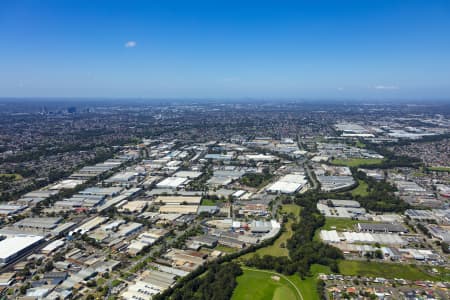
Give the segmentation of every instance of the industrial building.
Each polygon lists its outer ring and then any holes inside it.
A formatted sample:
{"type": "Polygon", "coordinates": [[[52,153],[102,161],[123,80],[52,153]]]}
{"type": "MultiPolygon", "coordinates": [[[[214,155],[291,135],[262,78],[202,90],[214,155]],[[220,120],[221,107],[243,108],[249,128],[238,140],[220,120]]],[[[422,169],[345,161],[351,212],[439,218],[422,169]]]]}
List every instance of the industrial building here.
{"type": "Polygon", "coordinates": [[[407,228],[400,224],[396,223],[358,223],[357,226],[358,231],[363,232],[377,232],[404,233],[408,232],[407,228]]]}
{"type": "Polygon", "coordinates": [[[194,204],[199,205],[201,201],[201,196],[158,196],[154,201],[155,203],[170,204],[194,204]]]}
{"type": "Polygon", "coordinates": [[[189,179],[184,177],[168,177],[164,179],[156,185],[158,188],[162,188],[175,189],[179,187],[188,182],[189,179]]]}
{"type": "Polygon", "coordinates": [[[295,173],[293,174],[289,174],[284,176],[277,181],[271,185],[266,189],[267,192],[276,193],[289,194],[294,193],[300,190],[302,187],[306,185],[307,181],[306,176],[302,173],[295,173]]]}
{"type": "Polygon", "coordinates": [[[29,235],[15,235],[9,236],[7,238],[0,241],[0,264],[7,264],[24,254],[28,251],[32,249],[44,241],[43,236],[29,235]]]}

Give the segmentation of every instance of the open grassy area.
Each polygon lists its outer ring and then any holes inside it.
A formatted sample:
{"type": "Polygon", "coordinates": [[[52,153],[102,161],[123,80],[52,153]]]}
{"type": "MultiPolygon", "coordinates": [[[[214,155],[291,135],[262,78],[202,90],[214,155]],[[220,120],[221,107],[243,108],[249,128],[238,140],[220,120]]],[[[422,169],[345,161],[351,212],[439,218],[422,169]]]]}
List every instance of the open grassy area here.
{"type": "Polygon", "coordinates": [[[357,276],[381,277],[386,278],[401,278],[409,280],[439,280],[438,278],[430,275],[420,270],[417,266],[404,264],[392,263],[369,262],[365,261],[356,261],[344,260],[339,262],[339,267],[340,273],[344,275],[357,276]]]}
{"type": "Polygon", "coordinates": [[[359,140],[357,140],[355,146],[359,148],[365,148],[366,146],[367,145],[359,140]]]}
{"type": "Polygon", "coordinates": [[[362,180],[358,180],[358,186],[352,190],[350,191],[353,197],[358,195],[362,197],[367,196],[368,194],[368,190],[367,192],[368,186],[366,182],[362,180]]]}
{"type": "Polygon", "coordinates": [[[357,167],[365,165],[377,165],[382,163],[384,159],[368,158],[356,158],[352,159],[335,159],[331,161],[331,164],[336,165],[352,167],[357,167]]]}
{"type": "Polygon", "coordinates": [[[432,171],[443,172],[450,172],[450,167],[428,167],[428,170],[432,171]]]}
{"type": "MultiPolygon", "coordinates": [[[[244,274],[238,277],[237,280],[238,284],[233,293],[232,300],[278,300],[293,299],[302,300],[292,282],[289,282],[283,275],[273,272],[253,269],[243,268],[244,274]],[[278,276],[279,280],[272,279],[272,276],[278,276]]],[[[306,300],[311,298],[302,298],[306,300]]]]}
{"type": "Polygon", "coordinates": [[[445,267],[441,266],[426,266],[420,265],[419,268],[425,271],[432,276],[435,277],[439,278],[440,281],[450,281],[450,268],[445,267]]]}
{"type": "Polygon", "coordinates": [[[290,214],[291,213],[293,214],[298,218],[300,214],[300,206],[299,206],[295,204],[286,204],[281,206],[281,212],[284,213],[290,214]]]}
{"type": "Polygon", "coordinates": [[[331,230],[335,229],[339,231],[346,230],[354,230],[355,227],[357,223],[361,223],[363,221],[349,219],[339,218],[327,217],[325,223],[325,225],[321,228],[319,229],[327,230],[331,230]]]}
{"type": "Polygon", "coordinates": [[[213,249],[216,250],[226,253],[233,253],[238,251],[239,249],[226,246],[222,245],[218,245],[213,249]]]}
{"type": "Polygon", "coordinates": [[[217,201],[210,199],[202,199],[201,204],[201,205],[206,206],[216,206],[218,201],[217,201]]]}

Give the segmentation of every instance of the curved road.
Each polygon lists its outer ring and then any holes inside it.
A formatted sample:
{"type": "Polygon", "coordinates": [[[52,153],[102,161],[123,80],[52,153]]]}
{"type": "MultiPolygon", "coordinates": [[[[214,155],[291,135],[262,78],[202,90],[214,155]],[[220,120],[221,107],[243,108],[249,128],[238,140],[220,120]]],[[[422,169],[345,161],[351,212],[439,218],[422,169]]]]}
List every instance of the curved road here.
{"type": "Polygon", "coordinates": [[[281,274],[274,272],[270,271],[262,270],[251,268],[241,266],[241,268],[246,270],[255,271],[259,272],[266,273],[278,276],[284,279],[290,283],[295,289],[301,300],[305,300],[304,299],[300,291],[296,285],[289,279],[285,276],[281,274]]]}

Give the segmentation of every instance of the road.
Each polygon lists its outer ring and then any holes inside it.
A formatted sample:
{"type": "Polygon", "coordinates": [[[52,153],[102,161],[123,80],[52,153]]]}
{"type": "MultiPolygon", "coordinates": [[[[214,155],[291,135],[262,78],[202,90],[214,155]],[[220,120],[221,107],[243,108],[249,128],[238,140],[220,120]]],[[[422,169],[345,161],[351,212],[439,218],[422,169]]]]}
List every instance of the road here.
{"type": "Polygon", "coordinates": [[[312,183],[313,184],[312,189],[317,190],[319,186],[317,182],[317,181],[313,175],[311,170],[309,166],[310,165],[305,164],[304,167],[307,173],[307,175],[310,179],[310,180],[312,183]]]}
{"type": "Polygon", "coordinates": [[[298,288],[290,279],[283,275],[275,272],[263,270],[256,269],[244,267],[242,266],[240,267],[245,270],[250,270],[252,271],[265,273],[281,277],[282,278],[289,282],[295,289],[297,293],[301,300],[305,300],[304,299],[299,289],[298,288]]]}

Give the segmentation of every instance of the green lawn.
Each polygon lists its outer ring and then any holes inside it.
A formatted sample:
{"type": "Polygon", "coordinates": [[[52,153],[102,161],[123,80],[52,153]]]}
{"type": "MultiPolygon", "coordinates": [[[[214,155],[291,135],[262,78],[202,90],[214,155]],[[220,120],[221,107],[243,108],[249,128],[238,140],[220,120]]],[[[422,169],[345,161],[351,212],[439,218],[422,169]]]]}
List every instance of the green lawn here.
{"type": "Polygon", "coordinates": [[[215,201],[211,199],[202,199],[201,204],[201,205],[206,206],[216,206],[218,201],[215,201]]]}
{"type": "Polygon", "coordinates": [[[450,167],[428,167],[428,170],[432,171],[443,172],[450,172],[450,167]]]}
{"type": "Polygon", "coordinates": [[[352,167],[357,167],[365,165],[377,165],[382,163],[383,159],[370,158],[364,159],[366,158],[356,158],[352,159],[335,159],[331,161],[331,164],[336,165],[352,167]]]}
{"type": "Polygon", "coordinates": [[[367,196],[368,194],[368,190],[367,192],[368,186],[366,182],[362,180],[358,180],[358,186],[352,190],[350,191],[353,197],[358,195],[362,197],[367,196]]]}
{"type": "MultiPolygon", "coordinates": [[[[245,268],[243,275],[239,276],[237,279],[238,284],[233,293],[232,300],[283,300],[287,299],[298,300],[302,299],[293,285],[289,282],[280,274],[259,270],[245,268]],[[280,277],[279,281],[270,278],[275,275],[280,277]]],[[[310,298],[304,298],[305,300],[310,298]]]]}
{"type": "Polygon", "coordinates": [[[339,262],[339,267],[340,273],[344,275],[357,276],[379,277],[388,278],[401,278],[409,280],[433,280],[435,281],[440,279],[423,272],[417,266],[404,264],[392,263],[383,263],[375,262],[359,261],[343,260],[339,262]]]}

